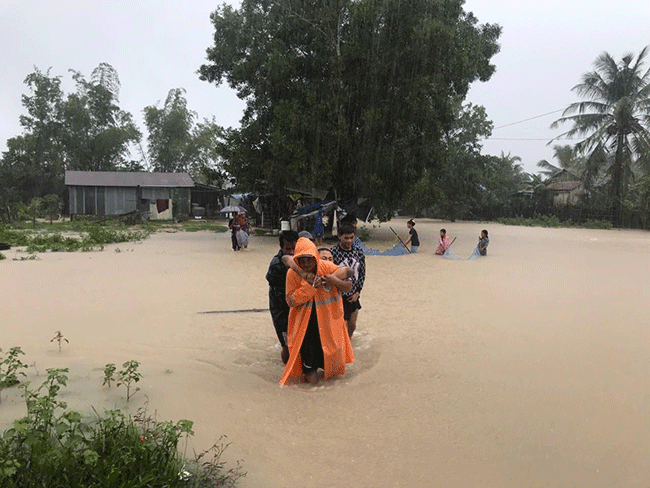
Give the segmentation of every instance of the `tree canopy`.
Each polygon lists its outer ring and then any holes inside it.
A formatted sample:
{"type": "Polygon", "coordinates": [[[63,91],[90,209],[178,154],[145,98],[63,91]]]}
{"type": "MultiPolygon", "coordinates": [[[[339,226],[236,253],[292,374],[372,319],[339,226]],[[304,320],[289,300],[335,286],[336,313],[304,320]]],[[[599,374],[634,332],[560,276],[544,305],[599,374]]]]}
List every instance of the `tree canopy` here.
{"type": "Polygon", "coordinates": [[[224,151],[227,170],[244,186],[280,190],[287,186],[334,188],[339,197],[368,197],[381,216],[387,217],[403,199],[410,186],[426,172],[439,170],[444,133],[453,125],[458,100],[464,98],[472,81],[488,81],[495,69],[490,60],[498,51],[499,25],[479,24],[474,14],[463,11],[463,0],[333,0],[326,2],[243,0],[239,10],[224,4],[210,16],[215,29],[213,45],[207,50],[207,63],[199,68],[200,78],[218,85],[226,81],[247,104],[240,129],[228,131],[224,151]]]}
{"type": "Polygon", "coordinates": [[[224,136],[223,130],[213,119],[196,122],[197,114],[188,108],[184,88],[170,89],[162,108],[155,105],[145,107],[143,111],[148,133],[148,143],[149,165],[154,171],[167,172],[188,172],[198,181],[220,186],[226,181],[227,176],[222,167],[220,150],[224,136]]]}
{"type": "Polygon", "coordinates": [[[63,177],[65,169],[80,170],[109,171],[123,169],[131,163],[128,158],[130,145],[139,141],[141,136],[129,113],[121,110],[117,104],[120,83],[117,73],[109,64],[102,63],[92,72],[90,82],[81,73],[72,71],[77,90],[66,96],[61,87],[61,77],[50,75],[50,70],[43,72],[36,68],[25,80],[29,92],[21,97],[27,113],[19,118],[24,133],[7,141],[7,148],[0,161],[0,176],[2,183],[0,198],[5,202],[27,201],[51,193],[63,195],[63,177]]]}

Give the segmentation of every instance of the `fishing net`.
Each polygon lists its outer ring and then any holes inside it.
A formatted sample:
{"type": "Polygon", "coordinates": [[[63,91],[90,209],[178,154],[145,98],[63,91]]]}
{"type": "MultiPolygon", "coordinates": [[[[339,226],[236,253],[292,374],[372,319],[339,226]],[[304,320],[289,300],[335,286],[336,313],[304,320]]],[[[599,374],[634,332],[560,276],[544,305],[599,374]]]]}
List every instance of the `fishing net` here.
{"type": "Polygon", "coordinates": [[[478,245],[477,245],[468,258],[468,260],[472,260],[476,259],[480,257],[480,254],[478,245]]]}
{"type": "Polygon", "coordinates": [[[460,259],[456,254],[451,247],[448,247],[443,254],[442,257],[446,259],[458,260],[460,259]]]}
{"type": "Polygon", "coordinates": [[[395,245],[390,249],[387,250],[380,253],[380,255],[387,256],[399,256],[407,254],[409,254],[409,252],[404,245],[400,243],[395,245]]]}
{"type": "Polygon", "coordinates": [[[379,251],[368,247],[362,242],[358,244],[366,256],[374,256],[372,255],[381,256],[399,256],[404,255],[409,253],[409,252],[404,245],[400,243],[395,245],[391,248],[387,250],[383,251],[379,251]]]}

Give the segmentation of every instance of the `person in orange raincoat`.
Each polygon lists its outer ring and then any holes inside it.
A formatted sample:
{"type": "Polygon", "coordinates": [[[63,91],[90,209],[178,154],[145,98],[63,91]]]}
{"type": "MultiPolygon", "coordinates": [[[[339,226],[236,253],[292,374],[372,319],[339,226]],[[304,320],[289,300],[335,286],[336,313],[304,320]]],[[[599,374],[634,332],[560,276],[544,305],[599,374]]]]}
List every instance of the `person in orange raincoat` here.
{"type": "Polygon", "coordinates": [[[352,269],[335,265],[331,262],[320,259],[315,245],[307,238],[300,238],[297,242],[293,257],[285,256],[284,260],[290,267],[286,281],[286,299],[290,307],[287,340],[290,356],[279,384],[284,385],[289,380],[304,377],[311,384],[318,383],[317,369],[324,368],[324,379],[345,374],[345,364],[353,362],[354,357],[343,314],[342,298],[338,288],[348,289],[350,285],[347,279],[353,275],[352,269]]]}

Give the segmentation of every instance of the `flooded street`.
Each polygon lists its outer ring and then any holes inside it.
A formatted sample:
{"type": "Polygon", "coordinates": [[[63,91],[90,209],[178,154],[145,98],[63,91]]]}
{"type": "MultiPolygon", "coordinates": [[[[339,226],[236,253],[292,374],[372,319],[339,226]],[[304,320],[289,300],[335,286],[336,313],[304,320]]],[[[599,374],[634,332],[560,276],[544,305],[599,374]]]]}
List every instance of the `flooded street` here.
{"type": "MultiPolygon", "coordinates": [[[[233,253],[228,233],[158,233],[142,243],[111,244],[101,253],[43,253],[37,261],[12,261],[15,251],[5,251],[7,259],[0,263],[0,348],[23,347],[30,380],[39,385],[50,367],[70,367],[70,382],[62,396],[69,406],[89,414],[92,408],[127,408],[125,389],[102,387],[104,365],[135,359],[141,362],[141,389],[127,406],[133,412],[144,403],[163,420],[194,420],[193,449],[206,450],[224,434],[230,444],[225,456],[230,465],[241,458],[247,475],[238,485],[245,488],[316,487],[574,487],[650,486],[650,314],[650,234],[639,231],[528,228],[475,223],[454,223],[419,220],[416,226],[422,243],[418,254],[398,257],[369,256],[358,324],[352,343],[356,359],[345,376],[311,386],[278,387],[283,368],[269,312],[201,313],[268,308],[266,270],[278,247],[277,238],[254,237],[247,252],[233,253]],[[446,260],[434,255],[439,227],[446,227],[460,261],[446,260]],[[482,228],[490,230],[488,257],[467,262],[482,228]],[[67,340],[60,353],[52,338],[59,329],[67,340]]],[[[371,228],[369,246],[384,251],[396,242],[388,226],[407,237],[406,218],[371,228]]],[[[25,412],[17,387],[2,391],[0,422],[4,428],[25,412]]]]}

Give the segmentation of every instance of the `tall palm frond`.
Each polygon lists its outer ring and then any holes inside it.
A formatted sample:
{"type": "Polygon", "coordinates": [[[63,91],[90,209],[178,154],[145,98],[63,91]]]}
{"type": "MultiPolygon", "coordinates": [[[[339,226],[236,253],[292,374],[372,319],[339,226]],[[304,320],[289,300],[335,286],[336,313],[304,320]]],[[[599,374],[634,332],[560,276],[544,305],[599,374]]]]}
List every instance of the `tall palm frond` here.
{"type": "Polygon", "coordinates": [[[543,176],[548,178],[561,171],[561,168],[550,163],[546,160],[541,160],[535,164],[537,167],[541,168],[540,172],[543,176]]]}

